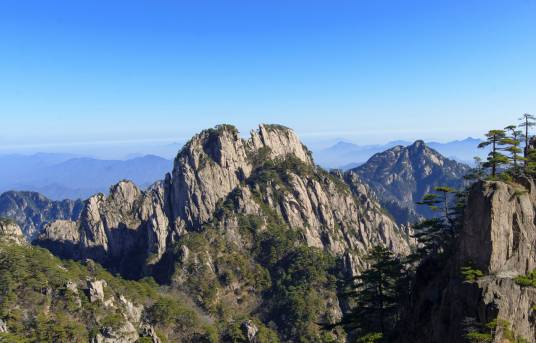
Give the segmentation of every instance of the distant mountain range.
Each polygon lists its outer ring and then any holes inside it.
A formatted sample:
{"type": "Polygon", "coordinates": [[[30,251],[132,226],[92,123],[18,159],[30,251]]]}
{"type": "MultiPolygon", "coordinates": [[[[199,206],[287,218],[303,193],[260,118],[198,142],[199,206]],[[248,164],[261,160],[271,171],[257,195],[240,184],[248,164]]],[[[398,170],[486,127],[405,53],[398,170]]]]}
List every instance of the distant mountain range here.
{"type": "MultiPolygon", "coordinates": [[[[394,141],[381,145],[358,145],[344,141],[340,141],[329,148],[313,151],[315,162],[321,166],[329,169],[336,168],[346,170],[354,168],[364,163],[375,154],[392,148],[396,146],[407,146],[412,144],[412,142],[406,141],[394,141]]],[[[457,140],[445,143],[433,142],[427,142],[426,145],[435,150],[444,156],[457,161],[470,164],[475,156],[484,157],[488,152],[477,148],[478,144],[483,141],[479,139],[469,137],[463,140],[457,140]]]]}
{"type": "Polygon", "coordinates": [[[38,192],[53,200],[68,199],[84,199],[96,193],[106,193],[110,185],[124,179],[128,179],[143,187],[147,187],[172,170],[173,161],[158,156],[148,155],[127,160],[103,160],[66,154],[48,154],[40,153],[32,155],[8,155],[0,156],[0,181],[0,193],[11,190],[22,191],[33,191],[38,192]]]}

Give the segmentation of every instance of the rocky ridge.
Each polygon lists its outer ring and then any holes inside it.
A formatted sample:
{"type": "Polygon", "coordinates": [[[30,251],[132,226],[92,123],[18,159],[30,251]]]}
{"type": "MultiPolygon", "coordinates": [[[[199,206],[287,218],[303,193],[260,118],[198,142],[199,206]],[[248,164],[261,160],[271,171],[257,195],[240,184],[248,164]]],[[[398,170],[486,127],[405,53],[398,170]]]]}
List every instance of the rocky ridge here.
{"type": "Polygon", "coordinates": [[[244,140],[233,126],[222,125],[194,136],[177,155],[172,173],[146,191],[141,191],[132,182],[124,181],[112,187],[108,196],[98,194],[88,199],[78,221],[59,220],[46,225],[37,242],[63,257],[82,259],[90,258],[129,278],[153,276],[158,280],[186,293],[213,316],[221,316],[222,307],[256,322],[256,330],[250,325],[242,325],[249,335],[266,335],[273,330],[290,341],[301,331],[320,336],[324,334],[298,318],[288,319],[284,314],[298,305],[277,296],[280,286],[276,281],[297,268],[310,268],[315,280],[304,281],[303,297],[314,296],[320,302],[307,310],[312,320],[334,321],[341,316],[341,304],[328,279],[334,273],[356,274],[365,266],[362,258],[373,245],[382,244],[400,254],[409,254],[408,237],[367,193],[371,191],[354,177],[350,188],[342,174],[330,174],[315,165],[309,152],[292,130],[278,125],[262,125],[244,140]],[[269,330],[263,325],[269,321],[275,322],[269,330]],[[280,251],[275,248],[280,245],[288,247],[280,251]],[[314,264],[303,266],[306,260],[314,264]],[[274,319],[275,314],[282,318],[274,319]]]}
{"type": "MultiPolygon", "coordinates": [[[[112,187],[108,198],[101,194],[89,198],[86,202],[78,223],[61,220],[47,225],[39,240],[45,244],[63,242],[78,247],[72,251],[80,258],[90,257],[100,261],[110,258],[116,260],[126,256],[131,260],[133,251],[142,251],[148,265],[158,262],[166,250],[169,243],[176,241],[186,232],[201,230],[203,226],[212,222],[218,210],[226,200],[236,201],[237,206],[233,211],[242,215],[252,215],[263,216],[262,207],[267,206],[277,212],[289,226],[302,229],[308,245],[324,249],[335,254],[340,254],[356,249],[363,252],[373,244],[385,244],[400,253],[408,252],[408,245],[399,234],[397,226],[379,210],[379,206],[363,195],[357,198],[339,177],[324,172],[314,165],[310,154],[291,130],[279,126],[261,125],[248,140],[241,139],[233,127],[223,126],[203,132],[192,139],[177,156],[172,174],[166,176],[165,180],[145,192],[138,189],[132,182],[124,181],[112,187]],[[284,174],[285,181],[279,180],[279,174],[284,174]],[[277,164],[286,164],[283,168],[277,164]]],[[[228,229],[232,230],[232,223],[224,223],[228,229]]]]}

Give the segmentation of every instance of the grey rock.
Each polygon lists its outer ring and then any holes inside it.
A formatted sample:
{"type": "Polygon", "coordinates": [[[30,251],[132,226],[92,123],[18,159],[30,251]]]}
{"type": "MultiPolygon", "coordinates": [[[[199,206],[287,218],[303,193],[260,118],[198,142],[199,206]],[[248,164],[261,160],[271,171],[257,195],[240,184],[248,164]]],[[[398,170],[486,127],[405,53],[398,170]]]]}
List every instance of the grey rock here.
{"type": "Polygon", "coordinates": [[[11,220],[0,218],[0,242],[6,242],[12,244],[16,244],[20,245],[27,244],[26,240],[24,236],[20,227],[16,223],[11,220]]]}
{"type": "Polygon", "coordinates": [[[258,327],[250,320],[246,320],[248,321],[243,322],[241,326],[242,329],[246,337],[248,343],[255,343],[259,340],[257,340],[257,335],[259,331],[258,327]]]}
{"type": "Polygon", "coordinates": [[[0,333],[7,333],[9,332],[8,329],[7,325],[1,318],[0,321],[0,333]]]}
{"type": "MultiPolygon", "coordinates": [[[[536,227],[534,223],[536,203],[536,189],[533,181],[525,178],[514,184],[490,181],[478,183],[472,186],[465,212],[463,228],[460,234],[459,243],[453,257],[443,270],[436,270],[434,265],[424,266],[422,276],[417,282],[414,301],[407,316],[407,334],[399,341],[404,342],[425,342],[450,343],[465,342],[465,321],[470,320],[485,324],[497,318],[508,322],[515,335],[532,343],[536,342],[536,323],[534,319],[533,309],[536,304],[536,289],[531,287],[522,287],[514,281],[517,276],[526,274],[536,268],[536,255],[534,249],[536,238],[536,227]],[[462,280],[461,267],[470,266],[483,272],[484,276],[473,282],[462,280]]],[[[500,332],[494,342],[503,342],[500,332]]]]}

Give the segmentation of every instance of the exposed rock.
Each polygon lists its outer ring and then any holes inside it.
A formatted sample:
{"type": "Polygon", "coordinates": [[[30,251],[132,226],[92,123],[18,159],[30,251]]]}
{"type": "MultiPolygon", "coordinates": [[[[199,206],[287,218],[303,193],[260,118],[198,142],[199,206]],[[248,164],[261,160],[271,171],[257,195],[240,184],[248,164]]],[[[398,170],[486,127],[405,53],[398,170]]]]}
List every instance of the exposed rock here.
{"type": "Polygon", "coordinates": [[[87,200],[79,222],[57,221],[45,226],[44,231],[39,237],[38,243],[65,257],[76,258],[90,258],[109,266],[133,277],[143,274],[145,269],[158,261],[165,251],[167,238],[170,231],[165,200],[164,184],[155,185],[145,192],[139,190],[132,182],[123,181],[110,188],[110,193],[108,198],[101,194],[95,195],[87,200]]]}
{"type": "Polygon", "coordinates": [[[8,333],[8,328],[6,323],[1,319],[0,320],[0,333],[8,333]]]}
{"type": "MultiPolygon", "coordinates": [[[[407,319],[406,333],[401,341],[406,342],[465,342],[466,320],[473,320],[481,324],[485,324],[497,318],[509,322],[515,335],[530,342],[536,342],[536,323],[533,310],[536,303],[536,288],[522,287],[515,282],[515,276],[524,275],[536,268],[536,227],[534,223],[536,203],[536,189],[532,180],[522,179],[519,184],[508,184],[501,182],[481,182],[474,185],[471,189],[465,213],[464,225],[454,257],[443,270],[437,270],[437,265],[424,266],[417,281],[416,297],[407,319]],[[481,271],[486,275],[472,283],[462,280],[461,267],[470,266],[481,271]]],[[[500,343],[500,334],[495,340],[500,343]]]]}
{"type": "Polygon", "coordinates": [[[98,301],[105,303],[106,301],[105,296],[104,289],[107,285],[106,281],[102,280],[88,280],[87,282],[87,286],[89,298],[92,303],[98,301]]]}
{"type": "Polygon", "coordinates": [[[94,340],[95,343],[134,343],[139,339],[139,335],[136,329],[133,324],[125,320],[124,324],[118,329],[115,329],[110,327],[106,327],[101,330],[101,333],[97,334],[94,340]]]}
{"type": "Polygon", "coordinates": [[[259,331],[258,327],[250,320],[246,320],[248,321],[243,322],[241,326],[248,343],[256,343],[257,341],[257,335],[259,331]]]}
{"type": "MultiPolygon", "coordinates": [[[[266,217],[262,205],[274,209],[291,227],[301,228],[308,245],[325,249],[339,256],[349,250],[364,252],[374,244],[385,244],[398,253],[408,253],[407,239],[393,221],[383,213],[377,203],[363,194],[352,193],[340,178],[329,174],[315,166],[309,153],[292,130],[277,125],[261,125],[248,140],[241,139],[234,127],[224,125],[200,133],[192,138],[178,154],[172,175],[145,192],[140,191],[132,182],[124,181],[112,187],[108,197],[99,194],[87,199],[77,227],[71,222],[59,221],[46,226],[39,243],[66,257],[91,258],[129,276],[139,276],[150,272],[151,266],[159,262],[169,244],[188,231],[198,231],[217,216],[223,201],[233,201],[233,213],[266,217]],[[269,161],[280,169],[275,176],[284,180],[261,180],[271,167],[263,165],[269,161]]],[[[235,220],[230,216],[225,224],[231,237],[235,220]]]]}
{"type": "MultiPolygon", "coordinates": [[[[172,174],[146,191],[140,191],[132,182],[124,181],[112,187],[108,196],[98,194],[88,199],[77,223],[58,222],[47,225],[38,242],[54,251],[60,251],[67,257],[82,259],[89,258],[124,276],[135,278],[150,275],[180,291],[191,292],[192,298],[206,309],[204,295],[187,287],[195,282],[202,283],[203,291],[211,294],[214,302],[223,301],[248,315],[263,302],[262,287],[270,287],[264,284],[263,267],[254,258],[255,236],[262,236],[263,231],[275,227],[293,231],[292,244],[319,248],[306,251],[337,258],[344,261],[341,272],[350,275],[358,273],[366,265],[362,257],[373,245],[385,245],[398,254],[409,254],[410,246],[406,233],[382,210],[376,201],[368,197],[368,188],[356,182],[350,188],[340,175],[333,175],[316,166],[309,153],[292,130],[280,126],[262,125],[247,139],[240,138],[235,128],[226,125],[202,132],[193,137],[177,155],[172,174]],[[209,240],[186,247],[184,242],[193,237],[201,238],[207,232],[213,235],[209,240]],[[68,246],[67,253],[54,245],[68,246]],[[223,275],[221,269],[230,268],[229,273],[223,275]],[[228,248],[218,252],[219,246],[228,248]]],[[[335,290],[319,289],[323,311],[317,315],[322,318],[340,318],[341,313],[335,290]]],[[[124,304],[133,323],[137,317],[136,310],[124,304]]],[[[95,290],[94,298],[103,299],[99,291],[95,290]]]]}
{"type": "Polygon", "coordinates": [[[142,314],[144,309],[143,306],[136,305],[122,295],[121,294],[119,298],[121,305],[122,303],[125,313],[125,314],[129,321],[134,322],[140,322],[141,320],[142,314]]]}
{"type": "Polygon", "coordinates": [[[23,245],[21,244],[26,244],[26,240],[19,226],[14,222],[8,219],[0,218],[0,241],[9,243],[23,245]]]}
{"type": "Polygon", "coordinates": [[[429,217],[432,213],[424,206],[415,206],[416,202],[421,201],[424,195],[431,192],[435,186],[448,186],[459,190],[464,184],[464,177],[470,169],[468,166],[446,158],[426,145],[423,141],[417,141],[408,147],[396,146],[384,152],[376,154],[364,164],[350,171],[359,175],[363,181],[367,183],[377,195],[383,207],[387,209],[396,219],[398,223],[403,224],[411,223],[420,217],[429,217]]]}
{"type": "Polygon", "coordinates": [[[148,337],[152,339],[152,343],[162,343],[161,339],[157,335],[155,330],[154,327],[148,324],[142,324],[140,327],[140,336],[143,337],[148,337]]]}
{"type": "Polygon", "coordinates": [[[53,201],[38,193],[34,192],[22,192],[10,191],[0,194],[0,217],[5,217],[13,219],[21,228],[26,238],[30,241],[37,237],[42,231],[46,224],[59,219],[76,221],[79,217],[83,207],[82,201],[78,200],[73,200],[53,201]]]}

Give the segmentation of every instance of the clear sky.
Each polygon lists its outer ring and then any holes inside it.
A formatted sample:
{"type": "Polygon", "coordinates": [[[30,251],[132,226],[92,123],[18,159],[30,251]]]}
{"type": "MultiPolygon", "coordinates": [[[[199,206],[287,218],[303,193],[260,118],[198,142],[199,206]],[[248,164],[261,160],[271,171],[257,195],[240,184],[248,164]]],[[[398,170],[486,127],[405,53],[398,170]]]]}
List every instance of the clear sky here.
{"type": "Polygon", "coordinates": [[[0,8],[0,147],[5,150],[22,145],[42,145],[135,140],[158,141],[181,140],[201,129],[220,123],[233,123],[245,132],[261,122],[281,123],[293,128],[309,140],[347,136],[359,144],[416,138],[444,140],[478,135],[488,129],[505,126],[524,112],[536,112],[536,0],[378,0],[358,1],[272,0],[226,1],[134,0],[1,0],[0,8]]]}

